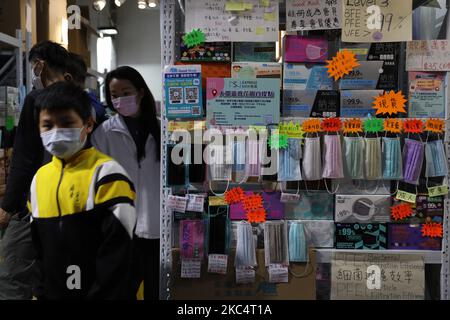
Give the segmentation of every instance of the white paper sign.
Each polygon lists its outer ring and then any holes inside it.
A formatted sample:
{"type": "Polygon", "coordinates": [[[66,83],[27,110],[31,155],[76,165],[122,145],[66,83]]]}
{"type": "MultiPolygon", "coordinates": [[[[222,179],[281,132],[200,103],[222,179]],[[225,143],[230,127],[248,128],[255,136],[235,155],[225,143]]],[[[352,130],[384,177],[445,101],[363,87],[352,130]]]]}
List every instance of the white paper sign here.
{"type": "Polygon", "coordinates": [[[269,1],[269,7],[267,7],[259,0],[246,0],[245,4],[252,8],[238,8],[238,11],[226,11],[228,0],[185,0],[185,15],[185,32],[190,32],[194,29],[201,29],[205,34],[207,42],[224,41],[236,41],[261,42],[278,41],[279,21],[279,12],[278,1],[269,1]]]}
{"type": "Polygon", "coordinates": [[[203,212],[204,208],[205,196],[201,195],[196,195],[191,194],[187,195],[188,198],[187,202],[187,206],[186,211],[201,212],[203,212]]]}
{"type": "Polygon", "coordinates": [[[167,207],[172,210],[175,211],[182,213],[185,213],[187,204],[187,199],[186,197],[182,197],[171,195],[170,196],[169,194],[168,199],[167,207]]]}
{"type": "Polygon", "coordinates": [[[298,203],[300,200],[300,196],[299,194],[283,193],[281,195],[280,201],[283,203],[298,203]]]}
{"type": "Polygon", "coordinates": [[[419,255],[401,254],[388,254],[372,253],[368,254],[360,253],[353,253],[335,252],[332,259],[331,278],[331,300],[423,300],[425,297],[425,274],[423,257],[419,255]]]}
{"type": "Polygon", "coordinates": [[[200,278],[201,274],[201,260],[185,259],[187,260],[182,260],[181,277],[182,278],[200,278]]]}
{"type": "Polygon", "coordinates": [[[227,270],[228,255],[214,254],[210,254],[208,257],[208,272],[213,273],[222,274],[226,274],[227,270]]]}
{"type": "Polygon", "coordinates": [[[342,8],[342,0],[317,0],[313,1],[299,0],[286,0],[286,27],[287,31],[312,30],[339,29],[341,24],[342,8]]]}
{"type": "Polygon", "coordinates": [[[417,41],[411,41],[407,43],[406,60],[406,71],[450,71],[450,44],[448,40],[419,40],[417,41]]]}
{"type": "Polygon", "coordinates": [[[271,264],[268,271],[269,273],[269,282],[272,283],[287,283],[288,281],[288,267],[283,265],[277,264],[271,264]]]}
{"type": "Polygon", "coordinates": [[[255,271],[253,268],[249,267],[237,267],[236,270],[236,283],[239,284],[245,284],[254,283],[255,281],[255,271]]]}

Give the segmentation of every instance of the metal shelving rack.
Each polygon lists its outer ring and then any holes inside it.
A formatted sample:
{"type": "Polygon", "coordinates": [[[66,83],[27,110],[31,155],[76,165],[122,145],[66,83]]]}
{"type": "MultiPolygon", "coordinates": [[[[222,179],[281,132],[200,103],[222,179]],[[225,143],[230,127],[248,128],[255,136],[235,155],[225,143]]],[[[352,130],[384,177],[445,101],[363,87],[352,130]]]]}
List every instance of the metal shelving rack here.
{"type": "MultiPolygon", "coordinates": [[[[161,128],[162,132],[161,157],[161,241],[160,247],[161,251],[160,266],[160,298],[166,300],[170,299],[170,294],[172,263],[172,213],[166,206],[166,201],[167,197],[170,193],[170,189],[165,185],[167,174],[167,156],[166,147],[169,141],[168,126],[168,121],[165,115],[165,97],[163,93],[161,109],[161,128]]],[[[357,253],[369,253],[421,254],[426,264],[441,264],[441,272],[440,291],[442,300],[450,300],[450,281],[449,277],[450,269],[449,244],[449,232],[450,200],[447,195],[444,205],[444,235],[442,245],[442,251],[433,251],[389,250],[378,251],[358,250],[357,253]]],[[[161,63],[162,71],[166,65],[174,64],[176,55],[176,21],[177,0],[161,0],[160,5],[161,31],[161,55],[162,59],[161,63]]],[[[450,150],[450,86],[447,84],[446,121],[446,128],[445,141],[449,152],[450,150]]],[[[333,252],[341,252],[346,250],[328,249],[316,249],[318,262],[325,263],[330,263],[333,252]]],[[[447,153],[450,163],[450,152],[447,153]]],[[[164,89],[164,78],[163,80],[163,91],[164,89]]]]}
{"type": "Polygon", "coordinates": [[[0,32],[0,42],[8,45],[14,48],[14,54],[11,58],[4,66],[4,67],[0,69],[0,75],[15,61],[16,65],[16,75],[17,87],[20,89],[23,85],[23,63],[22,59],[23,55],[22,36],[22,30],[16,30],[16,37],[13,37],[6,34],[0,32]]]}

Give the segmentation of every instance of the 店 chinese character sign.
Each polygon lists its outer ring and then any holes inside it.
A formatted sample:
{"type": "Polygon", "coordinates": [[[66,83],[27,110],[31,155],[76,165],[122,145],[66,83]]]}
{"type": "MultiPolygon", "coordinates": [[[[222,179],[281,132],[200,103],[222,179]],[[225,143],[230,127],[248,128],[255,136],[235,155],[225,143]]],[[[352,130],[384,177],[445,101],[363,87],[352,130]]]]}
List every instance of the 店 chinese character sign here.
{"type": "Polygon", "coordinates": [[[199,29],[203,31],[207,42],[224,41],[236,41],[259,42],[278,41],[279,19],[279,10],[278,1],[273,1],[247,0],[244,2],[230,2],[226,0],[186,0],[185,33],[195,29],[199,29]]]}
{"type": "Polygon", "coordinates": [[[342,0],[318,0],[314,1],[298,0],[286,0],[286,27],[287,31],[308,30],[315,30],[336,29],[340,28],[341,15],[342,11],[342,0]]]}
{"type": "Polygon", "coordinates": [[[333,254],[331,273],[331,300],[423,300],[425,297],[425,285],[424,264],[423,257],[419,255],[405,254],[358,253],[352,253],[338,252],[333,254]]]}

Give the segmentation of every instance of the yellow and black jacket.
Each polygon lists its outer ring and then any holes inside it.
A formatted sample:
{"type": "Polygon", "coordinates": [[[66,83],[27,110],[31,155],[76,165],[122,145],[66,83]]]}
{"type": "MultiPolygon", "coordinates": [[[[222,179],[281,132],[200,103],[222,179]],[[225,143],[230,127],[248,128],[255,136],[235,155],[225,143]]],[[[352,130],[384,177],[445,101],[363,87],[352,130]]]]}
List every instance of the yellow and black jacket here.
{"type": "Polygon", "coordinates": [[[136,222],[136,214],[134,206],[135,193],[133,185],[122,167],[114,160],[91,147],[81,151],[66,162],[56,157],[48,164],[40,168],[33,178],[30,195],[29,208],[32,213],[32,237],[37,250],[37,260],[42,272],[42,299],[127,299],[133,234],[136,222]],[[79,280],[75,273],[79,270],[79,280]]]}

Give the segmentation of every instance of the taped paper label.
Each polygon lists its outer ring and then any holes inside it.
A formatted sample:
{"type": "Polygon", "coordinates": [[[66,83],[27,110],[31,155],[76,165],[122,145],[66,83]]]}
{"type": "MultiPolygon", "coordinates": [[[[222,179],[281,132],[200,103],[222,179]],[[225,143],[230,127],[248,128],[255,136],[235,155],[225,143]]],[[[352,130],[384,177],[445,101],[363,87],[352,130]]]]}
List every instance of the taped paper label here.
{"type": "Polygon", "coordinates": [[[272,283],[287,283],[288,281],[288,267],[280,264],[273,264],[269,265],[269,282],[272,283]]]}
{"type": "Polygon", "coordinates": [[[167,207],[172,210],[177,212],[184,213],[185,213],[188,199],[186,197],[182,197],[171,195],[169,195],[168,198],[168,202],[167,207]]]}
{"type": "Polygon", "coordinates": [[[249,267],[237,267],[236,270],[236,283],[239,284],[250,284],[255,282],[255,271],[253,268],[249,267]]]}
{"type": "Polygon", "coordinates": [[[201,276],[201,262],[200,260],[186,259],[187,260],[182,260],[181,277],[182,278],[200,278],[201,276]]]}
{"type": "Polygon", "coordinates": [[[210,273],[225,274],[227,273],[227,269],[228,255],[214,254],[210,254],[208,257],[208,272],[210,273]]]}

